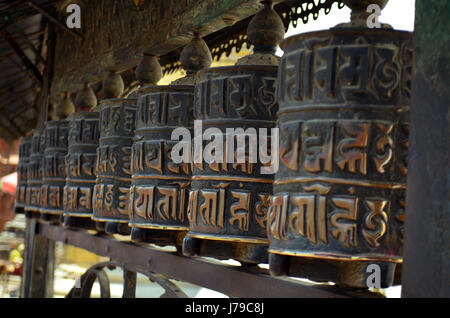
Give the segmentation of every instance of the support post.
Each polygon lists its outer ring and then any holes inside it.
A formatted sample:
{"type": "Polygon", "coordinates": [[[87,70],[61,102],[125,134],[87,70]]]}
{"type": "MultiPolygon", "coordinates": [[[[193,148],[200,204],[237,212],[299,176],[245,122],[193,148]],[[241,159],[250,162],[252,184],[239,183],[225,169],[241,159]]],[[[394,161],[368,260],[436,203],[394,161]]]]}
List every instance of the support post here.
{"type": "Polygon", "coordinates": [[[53,297],[54,270],[55,268],[55,242],[43,236],[38,234],[38,224],[36,219],[27,219],[27,223],[25,241],[24,269],[23,273],[21,289],[21,298],[49,298],[53,297]]]}
{"type": "Polygon", "coordinates": [[[412,85],[412,96],[409,162],[407,188],[407,200],[405,218],[405,237],[402,282],[402,297],[450,297],[450,215],[448,210],[449,202],[449,133],[448,129],[450,104],[450,37],[448,31],[450,27],[450,14],[448,1],[436,0],[416,0],[416,12],[414,42],[415,52],[412,85]]]}

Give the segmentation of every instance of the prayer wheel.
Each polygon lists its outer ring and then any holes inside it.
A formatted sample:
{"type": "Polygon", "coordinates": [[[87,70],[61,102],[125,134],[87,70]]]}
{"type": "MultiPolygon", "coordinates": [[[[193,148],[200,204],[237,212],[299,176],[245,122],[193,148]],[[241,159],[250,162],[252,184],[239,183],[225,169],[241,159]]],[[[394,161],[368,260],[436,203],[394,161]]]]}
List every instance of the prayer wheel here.
{"type": "MultiPolygon", "coordinates": [[[[175,129],[183,127],[188,131],[189,137],[193,124],[193,110],[195,75],[196,71],[209,66],[212,60],[209,50],[205,42],[196,35],[192,41],[184,48],[181,54],[181,64],[187,73],[187,77],[182,78],[167,86],[148,85],[140,89],[136,117],[136,129],[132,152],[132,169],[133,173],[130,194],[130,223],[133,241],[153,243],[160,245],[174,245],[181,251],[182,241],[188,229],[187,208],[189,190],[191,178],[191,165],[188,161],[177,163],[172,159],[172,151],[177,142],[170,137],[175,129]]],[[[159,64],[154,66],[159,70],[159,64]]]]}
{"type": "Polygon", "coordinates": [[[42,182],[43,170],[43,158],[44,146],[43,129],[38,128],[33,130],[33,133],[31,141],[31,149],[27,172],[27,185],[25,199],[25,210],[27,217],[38,218],[40,210],[40,198],[42,182]]]}
{"type": "Polygon", "coordinates": [[[277,44],[284,37],[284,29],[281,19],[273,9],[271,2],[264,2],[266,7],[249,22],[248,33],[250,42],[255,45],[254,53],[239,60],[236,66],[212,68],[198,72],[199,80],[195,88],[194,111],[195,124],[194,133],[194,167],[189,202],[189,230],[183,242],[183,253],[188,256],[197,255],[228,259],[232,258],[245,263],[267,263],[267,248],[269,243],[266,232],[266,222],[273,186],[273,175],[264,159],[269,156],[268,147],[261,153],[261,144],[270,145],[272,130],[275,126],[278,106],[275,97],[275,92],[279,59],[274,55],[277,44]],[[211,158],[204,157],[209,153],[211,158]]]}
{"type": "Polygon", "coordinates": [[[18,183],[16,190],[15,199],[15,204],[14,208],[16,213],[24,213],[26,192],[27,184],[27,170],[30,157],[31,143],[31,137],[22,137],[19,147],[19,161],[17,169],[17,173],[18,183]]]}
{"type": "MultiPolygon", "coordinates": [[[[93,191],[96,180],[96,174],[97,150],[100,132],[99,127],[99,114],[95,109],[91,111],[78,111],[69,115],[68,149],[65,162],[66,166],[66,184],[64,189],[63,202],[64,211],[62,220],[65,227],[96,229],[95,224],[91,219],[93,213],[92,202],[93,191]]],[[[93,109],[97,103],[96,97],[88,85],[85,85],[84,89],[77,94],[76,105],[77,110],[93,109]]]]}
{"type": "Polygon", "coordinates": [[[104,228],[107,233],[130,234],[128,209],[131,178],[131,148],[133,141],[135,127],[136,105],[137,100],[133,98],[118,98],[123,92],[123,82],[119,74],[110,74],[104,82],[104,91],[108,98],[100,101],[100,133],[99,146],[97,152],[97,177],[93,195],[93,214],[92,218],[97,224],[98,229],[104,228]]]}
{"type": "Polygon", "coordinates": [[[68,139],[68,121],[64,120],[59,120],[55,121],[50,121],[46,123],[44,133],[44,145],[43,170],[43,182],[41,187],[40,206],[41,219],[53,222],[58,224],[60,217],[64,212],[63,201],[63,196],[66,179],[65,158],[67,153],[68,139]]]}
{"type": "MultiPolygon", "coordinates": [[[[280,167],[274,181],[274,194],[268,220],[268,233],[270,240],[270,269],[273,274],[303,277],[318,281],[332,281],[340,285],[356,287],[369,287],[367,280],[375,267],[380,274],[381,287],[392,285],[396,264],[402,263],[403,230],[407,168],[410,92],[412,58],[411,33],[393,30],[386,27],[370,29],[365,26],[365,19],[352,12],[352,22],[326,31],[312,32],[290,37],[280,44],[285,53],[281,59],[278,76],[278,90],[280,142],[280,167]]],[[[347,1],[354,8],[359,2],[347,1]]]]}

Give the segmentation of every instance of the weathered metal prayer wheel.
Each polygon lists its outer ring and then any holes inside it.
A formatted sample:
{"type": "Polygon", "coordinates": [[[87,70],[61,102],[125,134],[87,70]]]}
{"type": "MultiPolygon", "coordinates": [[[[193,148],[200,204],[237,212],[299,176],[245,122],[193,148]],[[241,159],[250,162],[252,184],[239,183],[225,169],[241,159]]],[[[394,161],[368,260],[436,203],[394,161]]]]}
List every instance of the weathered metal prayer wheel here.
{"type": "MultiPolygon", "coordinates": [[[[132,169],[133,173],[130,194],[130,225],[132,229],[132,240],[152,243],[160,245],[174,245],[181,250],[182,240],[188,230],[187,207],[191,173],[191,166],[189,162],[176,163],[172,160],[171,153],[177,141],[171,140],[171,134],[176,128],[183,127],[192,130],[193,122],[194,79],[190,77],[193,69],[197,70],[209,65],[211,61],[209,50],[203,40],[197,37],[182,51],[182,56],[191,49],[195,52],[189,57],[196,61],[197,65],[186,65],[186,61],[182,60],[183,67],[187,69],[188,77],[177,81],[167,86],[147,85],[139,90],[138,108],[136,114],[136,128],[132,152],[132,169]]],[[[160,69],[159,65],[154,64],[154,72],[160,69]]]]}
{"type": "Polygon", "coordinates": [[[171,132],[179,126],[187,126],[192,125],[193,86],[164,87],[156,86],[149,86],[141,90],[138,105],[135,140],[133,144],[133,153],[132,158],[133,172],[132,185],[130,191],[130,225],[133,229],[131,238],[136,241],[143,241],[161,244],[174,244],[181,245],[181,241],[178,237],[188,231],[187,213],[188,189],[190,182],[190,164],[174,164],[171,159],[171,151],[176,142],[171,140],[171,132]],[[160,116],[166,110],[167,118],[160,116]]]}
{"type": "Polygon", "coordinates": [[[136,99],[129,99],[106,99],[101,101],[100,106],[100,134],[99,145],[97,155],[97,176],[96,183],[93,194],[93,214],[92,219],[97,222],[105,223],[105,229],[107,233],[116,233],[129,234],[128,221],[129,223],[128,206],[131,177],[131,148],[133,140],[135,125],[136,99]]]}
{"type": "Polygon", "coordinates": [[[55,121],[50,121],[46,123],[43,137],[44,141],[43,174],[43,180],[41,188],[40,207],[41,219],[48,221],[58,222],[64,211],[63,202],[63,196],[66,180],[65,157],[67,153],[68,141],[68,129],[69,123],[65,120],[59,120],[55,121]]]}
{"type": "Polygon", "coordinates": [[[270,269],[273,274],[304,277],[320,281],[330,281],[355,287],[368,287],[366,280],[373,270],[366,270],[371,263],[379,266],[382,286],[391,286],[396,265],[402,261],[403,230],[408,144],[411,67],[412,63],[411,33],[392,30],[340,27],[331,30],[301,34],[285,40],[281,45],[285,53],[281,59],[278,77],[278,92],[280,140],[280,168],[275,178],[273,201],[268,220],[268,233],[270,240],[270,269]]]}
{"type": "Polygon", "coordinates": [[[96,182],[96,172],[97,150],[99,139],[99,112],[77,112],[70,115],[68,119],[69,123],[68,152],[66,158],[66,185],[64,189],[63,205],[64,207],[64,225],[70,227],[90,228],[94,229],[95,225],[91,218],[93,212],[92,203],[93,190],[96,182]]]}
{"type": "Polygon", "coordinates": [[[96,180],[96,173],[97,150],[99,139],[99,114],[96,108],[97,104],[97,99],[95,93],[87,82],[85,81],[83,89],[78,92],[75,101],[75,107],[77,112],[70,114],[68,118],[69,124],[68,147],[66,158],[66,185],[64,189],[63,201],[64,211],[61,221],[65,227],[92,229],[96,229],[95,224],[91,219],[93,211],[92,206],[92,200],[93,190],[96,180]]]}
{"type": "Polygon", "coordinates": [[[31,137],[22,137],[19,147],[19,161],[17,169],[18,184],[17,185],[15,197],[15,206],[14,204],[15,213],[24,213],[26,192],[27,184],[27,172],[30,154],[31,146],[31,137]]]}
{"type": "Polygon", "coordinates": [[[250,40],[255,46],[254,54],[240,60],[236,66],[212,68],[199,72],[199,81],[195,88],[194,115],[195,120],[201,121],[203,128],[195,128],[194,147],[194,167],[189,202],[189,231],[184,240],[183,251],[184,255],[196,255],[235,259],[245,263],[267,263],[267,252],[268,242],[266,228],[267,215],[273,186],[273,172],[264,172],[265,165],[258,152],[258,140],[270,145],[271,130],[275,125],[278,106],[275,97],[278,58],[274,54],[277,43],[283,38],[284,30],[281,20],[270,4],[266,3],[266,7],[252,19],[248,31],[250,40]],[[207,161],[197,157],[200,152],[195,150],[199,146],[205,154],[210,143],[197,134],[207,134],[210,128],[223,148],[217,151],[222,153],[222,157],[207,161]],[[275,36],[266,43],[263,34],[275,36]]]}
{"type": "Polygon", "coordinates": [[[33,135],[31,141],[31,147],[30,158],[28,163],[27,176],[27,185],[25,199],[25,211],[28,217],[32,217],[35,218],[39,217],[40,207],[40,195],[42,183],[43,169],[43,155],[44,151],[43,134],[43,129],[38,128],[33,130],[33,135]]]}

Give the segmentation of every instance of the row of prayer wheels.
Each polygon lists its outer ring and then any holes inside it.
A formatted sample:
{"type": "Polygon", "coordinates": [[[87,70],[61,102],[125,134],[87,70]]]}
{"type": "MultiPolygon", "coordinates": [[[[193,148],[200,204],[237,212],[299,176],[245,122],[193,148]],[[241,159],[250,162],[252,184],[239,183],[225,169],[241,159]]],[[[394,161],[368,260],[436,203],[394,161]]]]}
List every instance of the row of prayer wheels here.
{"type": "MultiPolygon", "coordinates": [[[[248,39],[254,46],[254,54],[241,58],[235,66],[210,68],[212,59],[205,42],[196,35],[184,49],[180,60],[188,75],[166,86],[156,85],[162,74],[157,58],[147,54],[135,72],[143,86],[128,98],[119,98],[124,88],[119,75],[113,74],[107,80],[114,83],[110,89],[104,82],[106,98],[91,110],[71,114],[68,119],[48,122],[43,130],[36,129],[31,137],[23,138],[20,149],[19,180],[16,207],[49,222],[61,222],[66,226],[130,235],[133,241],[174,246],[186,256],[207,256],[223,259],[235,259],[245,264],[269,263],[272,274],[295,276],[356,287],[366,287],[367,268],[371,263],[381,266],[381,286],[392,285],[401,265],[407,166],[411,68],[412,60],[411,33],[392,30],[389,26],[371,30],[362,23],[368,14],[353,1],[346,2],[353,9],[352,21],[329,30],[302,34],[284,40],[281,44],[284,54],[281,59],[273,54],[284,36],[284,27],[272,4],[266,1],[265,6],[249,23],[248,39]],[[182,126],[189,136],[187,140],[173,139],[173,132],[182,126]],[[246,138],[250,142],[237,149],[232,144],[246,138]],[[178,152],[187,161],[174,160],[174,154],[178,152]],[[238,132],[228,140],[231,131],[238,132]]],[[[89,95],[87,91],[84,104],[90,107],[89,95]]]]}

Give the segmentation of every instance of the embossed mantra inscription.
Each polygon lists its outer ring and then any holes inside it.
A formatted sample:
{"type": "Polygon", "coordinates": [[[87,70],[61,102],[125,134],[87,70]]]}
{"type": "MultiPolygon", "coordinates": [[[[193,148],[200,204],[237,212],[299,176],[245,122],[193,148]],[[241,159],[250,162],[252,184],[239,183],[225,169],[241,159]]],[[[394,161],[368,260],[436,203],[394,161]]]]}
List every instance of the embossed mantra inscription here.
{"type": "MultiPolygon", "coordinates": [[[[245,154],[247,159],[242,163],[225,163],[230,156],[224,141],[224,163],[213,163],[200,162],[194,164],[193,182],[189,196],[188,214],[190,229],[188,235],[192,237],[254,243],[268,243],[266,232],[267,215],[270,202],[273,184],[273,175],[261,174],[261,161],[252,164],[249,159],[248,145],[245,154]]],[[[237,66],[229,67],[215,68],[200,72],[201,78],[195,89],[195,119],[202,120],[204,129],[211,127],[218,127],[225,136],[226,128],[257,128],[271,128],[275,126],[277,107],[275,92],[277,66],[237,66]]],[[[205,146],[210,141],[204,141],[205,146]]]]}
{"type": "Polygon", "coordinates": [[[131,181],[131,149],[135,127],[136,99],[111,99],[101,101],[100,120],[100,135],[99,146],[97,150],[97,179],[93,194],[93,215],[92,219],[99,221],[112,221],[128,223],[129,219],[128,213],[129,197],[129,192],[131,181]]]}
{"type": "Polygon", "coordinates": [[[175,164],[171,158],[172,148],[178,141],[171,141],[171,132],[178,127],[184,127],[191,128],[193,124],[192,119],[194,86],[185,85],[173,85],[169,86],[150,86],[141,88],[136,115],[136,128],[132,151],[132,178],[129,209],[130,217],[130,226],[141,228],[146,228],[176,230],[188,230],[187,210],[188,198],[192,170],[190,164],[186,163],[175,164]]]}
{"type": "Polygon", "coordinates": [[[317,32],[287,39],[283,44],[286,53],[282,58],[278,74],[279,84],[278,88],[280,141],[280,169],[275,178],[274,194],[268,220],[268,234],[271,240],[270,251],[274,253],[330,258],[334,257],[380,259],[396,261],[401,259],[402,251],[408,145],[411,68],[412,54],[410,33],[387,30],[334,30],[330,32],[317,32]]]}
{"type": "Polygon", "coordinates": [[[63,196],[64,216],[87,217],[92,217],[92,200],[93,190],[96,180],[96,170],[97,150],[99,138],[99,112],[78,112],[70,115],[69,122],[68,153],[66,157],[66,183],[63,196]]]}
{"type": "Polygon", "coordinates": [[[63,201],[63,196],[66,178],[65,157],[67,153],[68,141],[68,131],[69,125],[68,121],[51,121],[46,123],[46,127],[44,131],[44,142],[45,148],[43,162],[43,183],[41,189],[40,206],[41,204],[40,213],[57,214],[61,214],[64,212],[63,201]]]}

